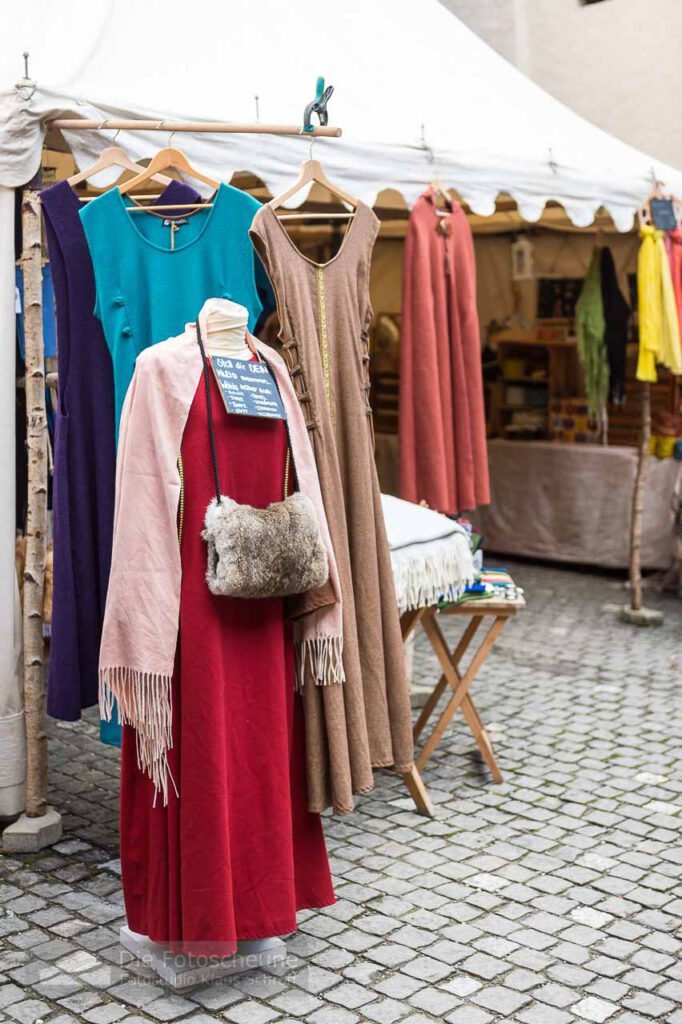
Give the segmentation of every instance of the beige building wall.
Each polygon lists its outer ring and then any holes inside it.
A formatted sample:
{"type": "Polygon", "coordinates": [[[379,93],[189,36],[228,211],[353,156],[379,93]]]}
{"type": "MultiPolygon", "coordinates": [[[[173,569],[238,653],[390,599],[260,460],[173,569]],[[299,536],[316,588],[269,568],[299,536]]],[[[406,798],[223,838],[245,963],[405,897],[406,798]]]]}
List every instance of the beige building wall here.
{"type": "Polygon", "coordinates": [[[678,129],[682,113],[682,0],[608,0],[584,6],[577,0],[441,0],[453,13],[497,51],[559,100],[602,128],[659,159],[682,169],[682,130],[678,129]]]}

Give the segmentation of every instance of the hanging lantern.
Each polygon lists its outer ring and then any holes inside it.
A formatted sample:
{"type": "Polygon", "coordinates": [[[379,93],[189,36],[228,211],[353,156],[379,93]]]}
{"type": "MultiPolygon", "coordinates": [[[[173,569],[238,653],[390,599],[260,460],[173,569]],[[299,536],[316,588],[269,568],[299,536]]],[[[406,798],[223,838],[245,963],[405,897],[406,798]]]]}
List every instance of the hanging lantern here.
{"type": "Polygon", "coordinates": [[[520,236],[511,246],[511,275],[513,281],[531,280],[535,278],[534,261],[534,248],[532,243],[527,236],[520,236]]]}

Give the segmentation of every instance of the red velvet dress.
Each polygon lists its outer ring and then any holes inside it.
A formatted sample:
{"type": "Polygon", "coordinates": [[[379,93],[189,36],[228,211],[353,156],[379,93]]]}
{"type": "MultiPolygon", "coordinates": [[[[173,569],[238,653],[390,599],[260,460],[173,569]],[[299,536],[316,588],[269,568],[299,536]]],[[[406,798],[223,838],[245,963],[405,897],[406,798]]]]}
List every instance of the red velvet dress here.
{"type": "MultiPolygon", "coordinates": [[[[185,501],[181,544],[182,576],[179,637],[173,686],[173,744],[168,762],[180,798],[169,784],[169,805],[154,797],[152,782],[137,768],[134,731],[126,726],[123,737],[121,793],[121,862],[128,927],[179,950],[200,955],[230,955],[237,940],[282,935],[296,930],[296,910],[332,904],[334,897],[320,817],[307,811],[302,700],[294,693],[294,657],[292,633],[280,599],[241,600],[210,595],[205,579],[206,546],[200,535],[206,508],[214,494],[203,377],[191,408],[182,443],[185,501]]],[[[222,493],[259,508],[282,499],[287,435],[283,422],[226,414],[216,381],[210,379],[222,493]]]]}

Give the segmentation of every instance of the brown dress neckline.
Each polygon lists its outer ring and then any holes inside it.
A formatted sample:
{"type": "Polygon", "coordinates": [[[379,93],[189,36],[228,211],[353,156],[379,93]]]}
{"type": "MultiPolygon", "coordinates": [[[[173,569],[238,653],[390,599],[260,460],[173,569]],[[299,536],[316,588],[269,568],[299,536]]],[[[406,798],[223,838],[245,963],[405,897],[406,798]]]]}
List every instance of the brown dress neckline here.
{"type": "Polygon", "coordinates": [[[280,233],[299,258],[309,264],[317,270],[325,269],[337,261],[347,247],[346,243],[352,235],[361,210],[368,209],[365,204],[359,201],[355,213],[349,222],[346,232],[336,253],[327,261],[323,263],[319,263],[313,260],[300,250],[300,249],[293,241],[276,214],[274,210],[269,204],[265,204],[264,209],[267,210],[275,222],[280,233]]]}

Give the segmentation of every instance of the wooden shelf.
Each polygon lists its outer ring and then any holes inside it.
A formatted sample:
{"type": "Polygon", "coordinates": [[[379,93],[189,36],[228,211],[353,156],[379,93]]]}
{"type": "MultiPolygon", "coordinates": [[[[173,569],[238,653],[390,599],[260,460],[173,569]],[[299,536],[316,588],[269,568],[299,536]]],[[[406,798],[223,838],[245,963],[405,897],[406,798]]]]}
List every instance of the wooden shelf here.
{"type": "Polygon", "coordinates": [[[504,411],[511,411],[536,410],[544,412],[546,415],[548,407],[548,403],[542,404],[543,405],[535,404],[535,405],[527,403],[517,404],[504,403],[499,407],[504,411]]]}
{"type": "MultiPolygon", "coordinates": [[[[538,330],[525,332],[502,331],[490,339],[495,344],[498,364],[502,368],[506,360],[517,360],[519,365],[508,369],[518,371],[515,376],[497,378],[489,384],[489,413],[488,427],[490,436],[523,433],[546,436],[549,428],[549,405],[552,400],[565,394],[580,393],[576,338],[572,337],[538,337],[538,330]],[[525,426],[509,431],[509,419],[515,412],[534,413],[545,418],[544,425],[525,426]],[[514,385],[531,389],[530,396],[544,399],[540,404],[524,401],[516,405],[507,400],[509,387],[514,385]]],[[[527,400],[529,394],[519,395],[527,400]]]]}
{"type": "Polygon", "coordinates": [[[553,338],[541,339],[536,337],[528,338],[499,335],[495,335],[493,339],[497,345],[526,347],[545,348],[562,348],[571,349],[577,347],[577,339],[574,337],[562,338],[553,338]]]}

